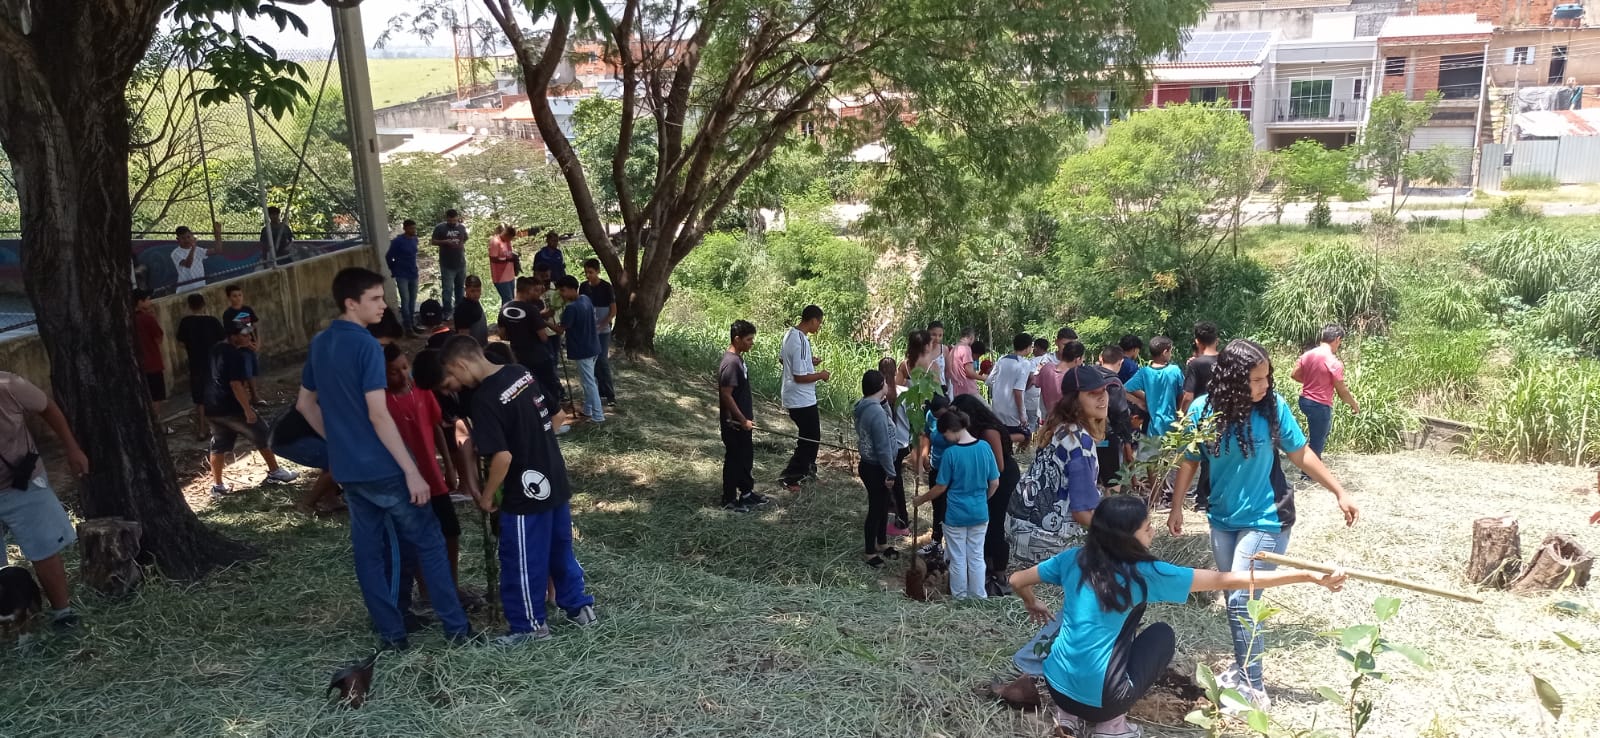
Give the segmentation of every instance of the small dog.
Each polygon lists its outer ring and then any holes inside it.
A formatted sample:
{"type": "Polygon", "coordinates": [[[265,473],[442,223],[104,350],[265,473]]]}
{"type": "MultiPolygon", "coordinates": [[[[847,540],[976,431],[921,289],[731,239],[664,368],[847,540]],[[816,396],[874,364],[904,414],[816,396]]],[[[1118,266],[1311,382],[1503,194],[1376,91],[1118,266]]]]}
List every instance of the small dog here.
{"type": "Polygon", "coordinates": [[[19,566],[6,566],[0,569],[0,640],[14,640],[21,644],[27,640],[28,627],[35,615],[43,610],[43,599],[41,589],[29,570],[19,566]]]}

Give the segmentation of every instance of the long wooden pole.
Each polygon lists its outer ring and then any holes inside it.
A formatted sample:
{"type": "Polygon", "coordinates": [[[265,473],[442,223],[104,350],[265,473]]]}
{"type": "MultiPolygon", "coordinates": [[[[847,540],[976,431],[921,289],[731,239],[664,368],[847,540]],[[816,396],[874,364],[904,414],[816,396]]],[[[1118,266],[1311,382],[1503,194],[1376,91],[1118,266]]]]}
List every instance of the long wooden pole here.
{"type": "Polygon", "coordinates": [[[1269,563],[1300,569],[1329,573],[1340,570],[1349,578],[1377,583],[1471,603],[1482,603],[1482,599],[1476,596],[1401,579],[1382,574],[1340,567],[1302,559],[1265,552],[1259,552],[1252,558],[1269,563]]]}

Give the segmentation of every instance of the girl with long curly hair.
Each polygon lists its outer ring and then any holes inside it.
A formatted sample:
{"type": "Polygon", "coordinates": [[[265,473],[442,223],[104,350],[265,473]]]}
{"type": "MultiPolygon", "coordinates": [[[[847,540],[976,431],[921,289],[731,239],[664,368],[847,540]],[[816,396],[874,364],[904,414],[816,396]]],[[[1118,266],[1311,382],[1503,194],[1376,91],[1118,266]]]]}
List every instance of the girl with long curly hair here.
{"type": "MultiPolygon", "coordinates": [[[[1285,554],[1295,517],[1294,491],[1288,484],[1279,460],[1279,451],[1320,485],[1333,493],[1347,525],[1354,525],[1360,512],[1355,502],[1311,449],[1287,402],[1274,389],[1273,366],[1264,347],[1243,339],[1231,341],[1221,352],[1207,394],[1194,400],[1189,409],[1191,430],[1211,418],[1216,436],[1203,444],[1197,453],[1187,454],[1178,471],[1175,489],[1187,489],[1201,465],[1202,455],[1209,467],[1211,545],[1217,569],[1227,572],[1265,571],[1274,567],[1251,559],[1258,552],[1285,554]]],[[[1262,677],[1263,638],[1259,630],[1249,627],[1247,604],[1256,594],[1250,590],[1229,590],[1227,600],[1237,666],[1221,678],[1263,709],[1269,704],[1262,677]]],[[[1183,506],[1174,504],[1167,520],[1172,535],[1182,534],[1183,506]]]]}
{"type": "Polygon", "coordinates": [[[1062,587],[1062,626],[1042,664],[1051,699],[1063,711],[1056,734],[1081,738],[1137,738],[1142,731],[1127,722],[1126,711],[1149,691],[1175,654],[1175,633],[1169,625],[1157,622],[1139,630],[1147,602],[1184,603],[1192,592],[1231,590],[1252,585],[1259,588],[1311,582],[1339,592],[1346,578],[1342,570],[1329,574],[1295,571],[1256,574],[1183,568],[1157,559],[1148,549],[1155,535],[1144,500],[1124,495],[1105,498],[1094,511],[1083,547],[1067,550],[1032,568],[1011,575],[1011,584],[1035,623],[1050,620],[1052,612],[1034,597],[1034,588],[1042,582],[1062,587]]]}

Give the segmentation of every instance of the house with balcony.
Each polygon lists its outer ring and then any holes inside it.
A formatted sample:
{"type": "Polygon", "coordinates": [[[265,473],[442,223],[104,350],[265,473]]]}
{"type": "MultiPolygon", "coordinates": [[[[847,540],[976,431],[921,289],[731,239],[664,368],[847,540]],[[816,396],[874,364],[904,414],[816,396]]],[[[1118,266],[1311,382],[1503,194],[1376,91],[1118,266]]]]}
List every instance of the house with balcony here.
{"type": "Polygon", "coordinates": [[[1413,150],[1425,150],[1441,145],[1459,149],[1458,184],[1471,184],[1474,152],[1483,135],[1487,119],[1484,101],[1487,86],[1486,63],[1494,32],[1494,24],[1480,20],[1476,14],[1391,16],[1384,24],[1377,37],[1379,62],[1375,77],[1380,94],[1399,92],[1417,101],[1433,90],[1443,97],[1431,120],[1418,128],[1412,140],[1413,150]]]}
{"type": "Polygon", "coordinates": [[[1354,13],[1319,13],[1310,20],[1314,28],[1306,39],[1277,42],[1269,52],[1267,95],[1262,103],[1270,107],[1265,123],[1268,145],[1274,149],[1284,148],[1301,139],[1315,140],[1330,148],[1339,148],[1355,143],[1366,119],[1377,55],[1377,36],[1358,36],[1358,15],[1354,13]]]}
{"type": "Polygon", "coordinates": [[[1143,107],[1157,108],[1172,104],[1225,102],[1250,121],[1258,149],[1267,145],[1265,124],[1272,107],[1265,103],[1267,74],[1265,70],[1270,52],[1277,38],[1276,31],[1238,31],[1210,32],[1198,31],[1192,33],[1178,56],[1158,59],[1147,67],[1151,86],[1143,107]]]}

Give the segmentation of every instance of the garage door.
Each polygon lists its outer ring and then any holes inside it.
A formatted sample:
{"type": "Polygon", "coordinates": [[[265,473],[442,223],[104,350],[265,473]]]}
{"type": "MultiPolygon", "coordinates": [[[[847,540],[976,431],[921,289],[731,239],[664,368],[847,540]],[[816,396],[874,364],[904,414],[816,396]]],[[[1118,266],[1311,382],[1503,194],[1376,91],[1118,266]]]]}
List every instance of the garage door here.
{"type": "Polygon", "coordinates": [[[1417,128],[1413,136],[1410,149],[1414,151],[1427,150],[1441,145],[1453,148],[1452,156],[1457,172],[1457,184],[1465,185],[1470,184],[1470,178],[1475,132],[1475,126],[1437,126],[1417,128]]]}

